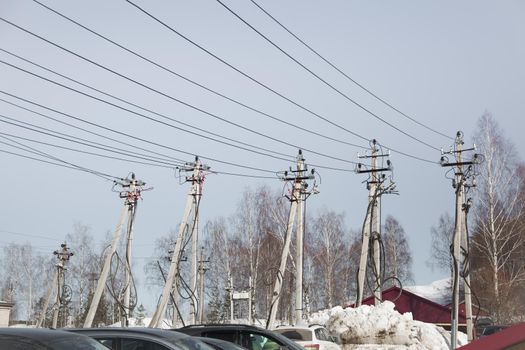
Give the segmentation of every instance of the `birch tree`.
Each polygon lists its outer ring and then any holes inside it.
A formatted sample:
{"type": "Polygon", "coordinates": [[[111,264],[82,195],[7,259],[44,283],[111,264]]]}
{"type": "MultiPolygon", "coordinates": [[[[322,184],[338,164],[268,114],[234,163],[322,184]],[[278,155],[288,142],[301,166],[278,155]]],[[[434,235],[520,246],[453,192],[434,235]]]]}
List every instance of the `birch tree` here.
{"type": "MultiPolygon", "coordinates": [[[[398,278],[403,284],[413,281],[412,268],[412,255],[405,231],[401,225],[393,216],[390,215],[386,218],[383,230],[382,238],[384,246],[385,256],[385,274],[386,278],[393,277],[398,278]]],[[[386,286],[393,285],[394,281],[386,286]]]]}
{"type": "Polygon", "coordinates": [[[517,255],[523,251],[524,240],[523,221],[518,219],[524,215],[524,203],[520,196],[519,165],[516,151],[512,143],[505,138],[496,121],[490,114],[486,113],[480,118],[474,140],[483,156],[484,160],[479,169],[477,197],[474,210],[475,230],[472,242],[473,252],[476,256],[477,268],[476,278],[481,286],[486,286],[490,292],[484,299],[497,320],[504,321],[506,312],[505,301],[509,299],[509,293],[514,291],[516,286],[525,280],[525,264],[514,264],[517,255]]]}

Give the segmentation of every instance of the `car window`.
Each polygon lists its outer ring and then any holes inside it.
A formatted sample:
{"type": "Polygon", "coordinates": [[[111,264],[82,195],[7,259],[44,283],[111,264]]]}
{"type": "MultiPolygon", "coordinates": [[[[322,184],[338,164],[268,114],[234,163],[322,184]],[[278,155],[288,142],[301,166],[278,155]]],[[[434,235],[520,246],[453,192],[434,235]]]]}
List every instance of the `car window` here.
{"type": "Polygon", "coordinates": [[[94,339],[84,336],[77,335],[72,337],[70,335],[66,338],[56,338],[51,341],[46,341],[45,345],[54,350],[69,350],[73,349],[78,350],[108,350],[106,347],[94,339]]]}
{"type": "Polygon", "coordinates": [[[236,334],[236,332],[232,330],[221,330],[217,331],[208,331],[201,334],[205,337],[209,337],[223,340],[235,343],[237,343],[236,334]]]}
{"type": "Polygon", "coordinates": [[[98,341],[103,345],[109,349],[113,350],[117,350],[117,343],[116,339],[108,338],[94,338],[98,341]]]}
{"type": "Polygon", "coordinates": [[[277,329],[276,332],[281,334],[288,338],[293,340],[304,341],[311,341],[312,339],[312,333],[310,330],[302,329],[285,329],[281,330],[277,329]]]}
{"type": "Polygon", "coordinates": [[[322,328],[317,328],[316,330],[315,328],[315,333],[316,337],[318,340],[329,341],[331,340],[329,335],[326,329],[322,328]]]}
{"type": "Polygon", "coordinates": [[[274,340],[261,334],[252,332],[244,331],[240,331],[240,345],[250,350],[279,350],[281,345],[274,340]]]}
{"type": "Polygon", "coordinates": [[[47,350],[47,348],[39,345],[34,342],[25,340],[18,337],[10,339],[3,335],[0,339],[0,349],[19,350],[47,350]]]}
{"type": "Polygon", "coordinates": [[[160,344],[151,341],[140,339],[129,339],[123,338],[122,341],[122,350],[169,350],[169,348],[160,344]]]}

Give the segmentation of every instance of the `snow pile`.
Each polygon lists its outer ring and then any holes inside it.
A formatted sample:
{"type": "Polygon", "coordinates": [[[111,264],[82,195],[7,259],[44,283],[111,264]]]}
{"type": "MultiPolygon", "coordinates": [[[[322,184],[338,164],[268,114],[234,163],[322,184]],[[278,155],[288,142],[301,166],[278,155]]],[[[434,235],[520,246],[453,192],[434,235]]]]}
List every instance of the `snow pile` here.
{"type": "Polygon", "coordinates": [[[441,280],[435,281],[429,285],[415,286],[408,286],[403,288],[406,290],[427,299],[437,303],[441,305],[448,305],[451,301],[451,278],[446,278],[441,280]]]}
{"type": "MultiPolygon", "coordinates": [[[[369,349],[399,350],[403,349],[414,350],[445,350],[449,349],[450,339],[450,333],[435,325],[413,320],[411,313],[401,314],[394,309],[394,304],[388,300],[377,306],[364,305],[360,307],[343,309],[338,307],[316,313],[308,320],[312,323],[324,324],[329,331],[340,336],[344,350],[369,349]]],[[[466,336],[460,333],[458,337],[458,345],[467,344],[466,336]]]]}

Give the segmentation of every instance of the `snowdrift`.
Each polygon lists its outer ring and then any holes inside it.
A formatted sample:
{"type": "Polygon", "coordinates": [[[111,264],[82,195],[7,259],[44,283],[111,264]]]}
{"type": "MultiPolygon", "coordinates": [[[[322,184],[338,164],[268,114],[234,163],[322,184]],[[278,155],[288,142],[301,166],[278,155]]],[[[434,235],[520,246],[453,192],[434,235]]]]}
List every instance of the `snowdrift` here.
{"type": "MultiPolygon", "coordinates": [[[[377,306],[364,305],[357,308],[345,308],[339,307],[315,313],[310,318],[308,322],[322,324],[331,332],[340,336],[344,350],[367,349],[399,350],[403,349],[416,350],[448,350],[450,345],[450,333],[442,328],[435,325],[413,320],[411,313],[401,314],[394,309],[394,304],[388,300],[377,306]]],[[[458,333],[458,345],[463,345],[467,343],[466,334],[458,333]]]]}

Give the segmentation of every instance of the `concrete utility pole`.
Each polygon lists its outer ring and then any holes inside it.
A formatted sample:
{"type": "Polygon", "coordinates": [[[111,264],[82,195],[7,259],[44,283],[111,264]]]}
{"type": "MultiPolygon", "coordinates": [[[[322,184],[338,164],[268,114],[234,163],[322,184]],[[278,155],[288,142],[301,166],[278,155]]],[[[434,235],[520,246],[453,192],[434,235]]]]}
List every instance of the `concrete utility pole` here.
{"type": "Polygon", "coordinates": [[[119,193],[119,197],[124,199],[124,203],[120,213],[119,220],[114,233],[110,248],[105,257],[103,268],[98,279],[97,285],[83,326],[85,328],[91,327],[96,312],[110,272],[111,261],[116,251],[118,242],[119,242],[123,225],[127,214],[128,221],[127,232],[127,238],[125,284],[123,294],[121,317],[121,323],[123,327],[127,325],[127,316],[131,308],[130,301],[131,275],[131,247],[133,226],[135,217],[136,208],[138,200],[141,196],[145,182],[135,179],[135,174],[131,173],[131,179],[125,179],[119,182],[115,181],[114,186],[121,186],[122,190],[119,193]]]}
{"type": "Polygon", "coordinates": [[[386,171],[393,171],[389,160],[386,161],[386,167],[378,165],[378,159],[389,157],[389,154],[382,154],[376,140],[372,140],[371,145],[371,155],[358,156],[358,158],[371,158],[371,164],[369,168],[358,162],[356,169],[356,173],[367,173],[371,175],[367,183],[367,187],[369,191],[368,209],[363,227],[362,240],[362,246],[358,274],[358,287],[356,305],[361,306],[363,298],[367,264],[369,260],[369,254],[372,261],[374,280],[374,290],[373,290],[375,305],[381,303],[382,299],[382,283],[381,279],[382,275],[381,261],[381,213],[380,209],[381,195],[385,193],[395,193],[395,184],[391,181],[385,188],[384,184],[386,177],[383,173],[386,171]],[[370,243],[372,243],[372,250],[370,253],[370,243]]]}
{"type": "Polygon", "coordinates": [[[204,260],[204,247],[201,247],[200,257],[198,262],[199,286],[199,308],[198,315],[199,323],[203,325],[204,317],[204,278],[205,272],[209,269],[204,265],[211,261],[208,259],[204,260]]]}
{"type": "Polygon", "coordinates": [[[36,325],[37,328],[42,327],[45,321],[45,316],[55,285],[57,286],[54,310],[53,311],[53,319],[52,328],[57,328],[59,310],[63,302],[63,297],[65,282],[64,284],[65,278],[66,265],[73,253],[69,251],[66,243],[62,243],[60,252],[57,250],[52,253],[56,255],[58,260],[51,284],[49,285],[43,307],[42,313],[36,325]]]}
{"type": "MultiPolygon", "coordinates": [[[[179,230],[174,250],[171,258],[170,267],[166,281],[160,300],[149,324],[148,327],[153,328],[158,327],[166,309],[167,302],[174,285],[175,279],[179,273],[179,264],[182,256],[184,243],[186,242],[186,235],[189,230],[189,226],[188,221],[192,212],[193,214],[193,220],[191,230],[193,234],[197,221],[200,202],[202,194],[202,188],[205,176],[204,172],[210,169],[207,165],[202,165],[197,156],[195,162],[187,164],[178,170],[192,173],[191,176],[185,178],[185,182],[191,182],[191,186],[187,196],[186,204],[179,230]]],[[[192,293],[196,292],[193,289],[192,293]]]]}
{"type": "Polygon", "coordinates": [[[288,257],[289,253],[292,234],[296,213],[301,220],[297,223],[297,249],[296,264],[297,268],[296,285],[296,308],[295,319],[296,323],[302,322],[303,300],[302,282],[303,240],[304,225],[303,218],[303,209],[304,201],[313,193],[318,193],[315,182],[311,189],[308,189],[309,185],[307,180],[314,180],[314,170],[308,175],[301,149],[299,150],[297,158],[297,170],[293,170],[285,171],[281,179],[285,181],[293,182],[293,187],[290,194],[286,195],[291,203],[287,227],[284,244],[282,251],[279,269],[275,281],[266,328],[269,329],[273,327],[279,305],[279,300],[288,257]]]}
{"type": "Polygon", "coordinates": [[[480,155],[474,154],[472,160],[464,160],[463,156],[464,152],[474,151],[475,147],[467,149],[463,149],[463,134],[458,130],[454,147],[448,152],[443,152],[439,163],[444,167],[452,167],[455,171],[453,182],[453,186],[456,195],[455,218],[455,225],[452,248],[453,266],[453,292],[451,316],[451,340],[450,349],[455,349],[457,346],[457,336],[459,321],[459,303],[460,277],[463,277],[464,283],[466,315],[467,323],[467,335],[469,342],[473,339],[473,327],[472,306],[469,269],[469,250],[467,232],[467,220],[466,216],[471,204],[471,199],[466,200],[466,190],[475,186],[474,173],[473,166],[480,162],[480,155]],[[455,161],[450,162],[446,155],[454,156],[455,161]]]}
{"type": "Polygon", "coordinates": [[[65,275],[66,265],[73,253],[69,251],[66,242],[60,245],[62,249],[59,251],[54,251],[53,254],[56,255],[59,261],[56,266],[57,268],[57,282],[56,305],[54,310],[52,328],[57,328],[58,317],[61,305],[63,304],[63,297],[65,282],[65,275]]]}

